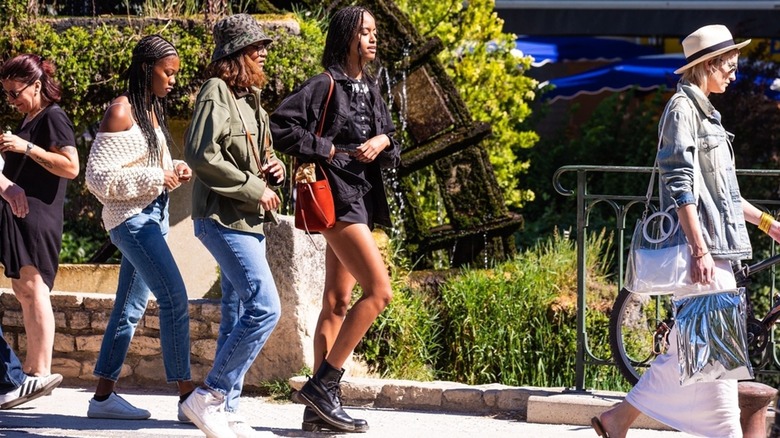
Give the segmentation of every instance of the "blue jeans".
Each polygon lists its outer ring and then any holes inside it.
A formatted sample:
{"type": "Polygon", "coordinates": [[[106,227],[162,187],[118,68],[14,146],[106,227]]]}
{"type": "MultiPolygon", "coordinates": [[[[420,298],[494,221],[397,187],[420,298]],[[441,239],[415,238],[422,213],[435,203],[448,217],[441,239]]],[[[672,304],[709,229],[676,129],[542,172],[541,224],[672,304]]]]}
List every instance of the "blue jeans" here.
{"type": "Polygon", "coordinates": [[[123,256],[121,262],[115,303],[108,322],[95,368],[94,375],[114,381],[118,378],[137,324],[145,312],[150,293],[154,294],[158,302],[161,347],[167,382],[190,380],[190,342],[188,297],[182,277],[166,241],[168,230],[168,194],[164,192],[138,214],[129,218],[109,232],[111,240],[120,250],[123,256]]]}
{"type": "Polygon", "coordinates": [[[0,330],[0,370],[2,374],[0,377],[0,395],[8,393],[19,387],[27,378],[22,369],[22,365],[14,352],[3,336],[1,327],[0,330]]]}
{"type": "Polygon", "coordinates": [[[245,375],[261,350],[279,320],[281,309],[278,293],[266,257],[266,241],[263,235],[244,232],[226,228],[212,219],[194,218],[194,232],[220,265],[222,298],[221,303],[222,318],[213,366],[204,382],[206,386],[226,396],[226,411],[234,413],[237,409],[245,375]]]}

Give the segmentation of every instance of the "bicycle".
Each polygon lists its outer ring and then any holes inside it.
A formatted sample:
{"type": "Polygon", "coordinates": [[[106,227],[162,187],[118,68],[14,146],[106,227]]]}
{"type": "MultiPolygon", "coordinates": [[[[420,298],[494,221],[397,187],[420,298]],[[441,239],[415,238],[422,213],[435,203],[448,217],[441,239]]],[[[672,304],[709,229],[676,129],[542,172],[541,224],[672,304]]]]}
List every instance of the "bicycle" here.
{"type": "MultiPolygon", "coordinates": [[[[611,352],[616,365],[621,374],[631,385],[635,385],[641,375],[650,365],[653,359],[664,351],[669,332],[673,326],[671,295],[642,295],[634,294],[623,288],[619,293],[614,303],[609,322],[609,339],[611,352]]],[[[747,308],[747,336],[749,355],[755,370],[765,368],[771,358],[769,349],[771,329],[780,316],[780,300],[775,300],[771,309],[759,320],[754,313],[749,286],[753,275],[766,270],[780,263],[780,253],[751,265],[743,265],[735,270],[737,286],[745,288],[747,308]]]]}

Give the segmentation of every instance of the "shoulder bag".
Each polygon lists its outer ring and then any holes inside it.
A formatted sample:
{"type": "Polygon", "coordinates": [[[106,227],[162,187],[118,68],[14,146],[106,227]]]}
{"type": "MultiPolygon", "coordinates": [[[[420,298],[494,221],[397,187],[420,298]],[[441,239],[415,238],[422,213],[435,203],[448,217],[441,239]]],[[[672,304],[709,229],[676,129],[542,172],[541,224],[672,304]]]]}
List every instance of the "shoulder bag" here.
{"type": "MultiPolygon", "coordinates": [[[[679,224],[677,216],[672,211],[673,207],[651,213],[651,200],[654,189],[655,176],[659,171],[657,154],[645,199],[642,217],[636,223],[632,236],[624,279],[624,287],[631,292],[639,294],[671,294],[694,286],[690,277],[691,256],[686,236],[679,224]]],[[[694,198],[698,201],[696,190],[696,182],[698,171],[698,155],[694,151],[694,198]]],[[[657,150],[660,150],[666,116],[666,110],[663,115],[657,150]]]]}
{"type": "MultiPolygon", "coordinates": [[[[300,163],[296,168],[295,175],[295,227],[308,233],[317,232],[331,228],[335,225],[335,209],[333,197],[327,176],[318,162],[300,163]]],[[[329,89],[315,135],[321,137],[323,130],[326,112],[334,87],[334,78],[327,72],[330,82],[329,89]]]]}

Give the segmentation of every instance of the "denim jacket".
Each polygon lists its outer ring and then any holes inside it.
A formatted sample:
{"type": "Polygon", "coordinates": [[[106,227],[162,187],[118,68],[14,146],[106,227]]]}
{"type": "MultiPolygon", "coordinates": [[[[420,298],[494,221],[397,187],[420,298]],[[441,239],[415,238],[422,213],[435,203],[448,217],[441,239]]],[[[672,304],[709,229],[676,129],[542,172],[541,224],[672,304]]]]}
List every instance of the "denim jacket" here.
{"type": "Polygon", "coordinates": [[[689,83],[681,81],[677,86],[677,90],[667,105],[659,127],[660,145],[657,155],[660,174],[661,209],[671,206],[678,208],[696,202],[703,236],[708,249],[715,259],[741,260],[751,258],[752,252],[742,208],[742,201],[735,170],[734,154],[731,142],[733,135],[725,130],[721,123],[719,114],[702,91],[689,83]],[[698,169],[694,175],[694,158],[698,155],[698,169]]]}

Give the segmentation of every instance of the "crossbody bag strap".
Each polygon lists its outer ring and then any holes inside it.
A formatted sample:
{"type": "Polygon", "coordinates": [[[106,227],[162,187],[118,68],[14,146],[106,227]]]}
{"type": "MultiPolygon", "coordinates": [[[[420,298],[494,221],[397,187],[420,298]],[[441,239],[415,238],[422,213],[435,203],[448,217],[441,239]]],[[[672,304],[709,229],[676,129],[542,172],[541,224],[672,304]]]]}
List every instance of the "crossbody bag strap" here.
{"type": "Polygon", "coordinates": [[[259,151],[255,144],[250,132],[246,124],[239,106],[238,107],[237,99],[232,89],[230,93],[235,105],[246,136],[252,152],[252,155],[255,159],[258,169],[258,175],[261,179],[265,180],[265,176],[262,171],[262,162],[259,155],[259,151]]]}
{"type": "MultiPolygon", "coordinates": [[[[328,76],[329,80],[329,89],[324,102],[318,123],[315,133],[314,133],[316,137],[321,137],[324,128],[324,124],[330,100],[334,89],[335,81],[330,72],[326,71],[323,73],[328,76]]],[[[300,163],[298,161],[295,157],[293,167],[297,169],[300,163]]]]}
{"type": "Polygon", "coordinates": [[[323,73],[328,76],[329,80],[329,88],[321,114],[318,126],[315,135],[321,138],[324,126],[325,117],[334,88],[335,82],[330,72],[326,71],[323,73]]]}
{"type": "MultiPolygon", "coordinates": [[[[660,179],[660,170],[658,162],[658,152],[661,149],[666,121],[668,113],[673,101],[670,101],[668,105],[666,106],[661,118],[661,123],[655,159],[645,199],[645,208],[642,217],[644,221],[650,209],[650,204],[654,188],[655,176],[657,172],[660,179]]],[[[694,174],[692,183],[693,195],[698,206],[699,195],[697,190],[698,184],[696,183],[700,176],[700,167],[698,161],[698,148],[696,145],[694,148],[693,162],[694,174]]],[[[692,107],[694,107],[687,95],[674,97],[674,100],[681,98],[685,98],[692,107]]],[[[694,120],[697,120],[696,108],[692,108],[694,112],[694,120]]],[[[698,131],[698,129],[695,125],[694,130],[694,137],[698,131]]]]}

